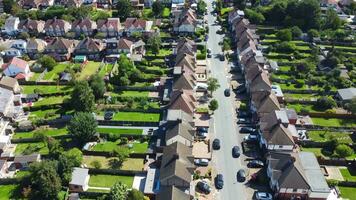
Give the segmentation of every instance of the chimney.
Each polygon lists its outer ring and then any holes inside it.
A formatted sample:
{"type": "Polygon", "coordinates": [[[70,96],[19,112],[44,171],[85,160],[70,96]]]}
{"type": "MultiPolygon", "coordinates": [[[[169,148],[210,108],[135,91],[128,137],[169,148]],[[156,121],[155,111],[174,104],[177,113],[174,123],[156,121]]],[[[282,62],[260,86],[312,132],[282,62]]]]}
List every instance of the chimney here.
{"type": "Polygon", "coordinates": [[[174,154],[173,155],[172,160],[178,160],[179,159],[179,155],[180,154],[176,153],[174,154]]]}

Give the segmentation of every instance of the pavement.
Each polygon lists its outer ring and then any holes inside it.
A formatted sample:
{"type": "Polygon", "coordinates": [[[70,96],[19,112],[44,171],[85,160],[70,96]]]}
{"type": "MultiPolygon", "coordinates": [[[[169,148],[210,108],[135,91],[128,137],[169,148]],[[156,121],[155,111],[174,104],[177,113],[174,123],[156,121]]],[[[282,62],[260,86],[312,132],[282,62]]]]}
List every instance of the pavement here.
{"type": "Polygon", "coordinates": [[[222,50],[218,43],[223,40],[224,35],[218,35],[216,32],[220,26],[215,24],[215,17],[210,13],[213,11],[212,4],[212,0],[205,0],[208,5],[208,16],[207,16],[209,27],[209,38],[206,46],[212,50],[212,58],[208,58],[208,68],[211,72],[211,77],[217,78],[221,87],[213,93],[213,98],[217,100],[219,104],[219,108],[214,113],[212,121],[212,139],[217,138],[221,140],[221,150],[213,151],[212,160],[212,164],[215,170],[213,170],[213,179],[220,172],[224,178],[224,188],[218,191],[214,199],[229,200],[247,200],[246,187],[243,183],[236,182],[236,174],[239,169],[246,167],[242,161],[244,157],[242,154],[240,158],[232,158],[232,147],[236,145],[241,146],[241,136],[238,132],[238,128],[236,123],[235,102],[235,98],[233,92],[230,97],[224,97],[224,91],[226,88],[230,88],[230,82],[229,80],[231,76],[228,72],[228,65],[227,61],[220,61],[218,55],[222,53],[222,50]]]}

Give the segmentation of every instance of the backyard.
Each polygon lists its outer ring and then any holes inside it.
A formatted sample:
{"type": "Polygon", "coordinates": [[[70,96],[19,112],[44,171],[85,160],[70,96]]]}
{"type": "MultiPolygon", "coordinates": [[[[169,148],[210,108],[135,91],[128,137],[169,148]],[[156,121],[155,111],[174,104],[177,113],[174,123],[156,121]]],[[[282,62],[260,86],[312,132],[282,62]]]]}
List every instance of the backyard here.
{"type": "Polygon", "coordinates": [[[336,139],[341,143],[353,143],[353,141],[352,134],[349,132],[339,132],[324,130],[320,131],[308,131],[307,134],[311,140],[315,141],[316,142],[325,142],[330,141],[330,140],[332,137],[336,139]]]}
{"type": "Polygon", "coordinates": [[[341,196],[343,199],[354,200],[356,199],[355,192],[355,188],[351,187],[347,187],[339,186],[338,187],[341,193],[341,196]]]}
{"type": "MultiPolygon", "coordinates": [[[[113,161],[117,158],[113,157],[93,156],[83,156],[83,164],[87,165],[90,168],[95,168],[94,164],[92,163],[95,161],[97,161],[101,163],[101,168],[105,169],[109,169],[109,168],[113,169],[117,169],[117,167],[115,167],[115,162],[113,161]]],[[[143,159],[135,158],[128,158],[119,169],[126,170],[142,170],[142,169],[144,165],[144,161],[143,159]]]]}
{"type": "Polygon", "coordinates": [[[329,118],[319,118],[313,117],[312,120],[315,125],[326,126],[333,126],[337,127],[342,126],[351,127],[355,127],[356,125],[356,121],[352,119],[347,119],[329,118]]]}
{"type": "Polygon", "coordinates": [[[67,63],[60,63],[56,65],[52,70],[48,72],[44,75],[43,80],[50,81],[58,80],[59,78],[59,73],[63,72],[68,66],[69,68],[69,64],[67,63]]]}
{"type": "Polygon", "coordinates": [[[148,97],[149,93],[148,91],[121,91],[119,92],[111,93],[111,96],[116,97],[114,96],[127,97],[148,97]]]}
{"type": "Polygon", "coordinates": [[[38,128],[34,130],[29,132],[16,132],[16,133],[13,137],[13,139],[29,138],[33,138],[36,134],[37,133],[43,133],[44,135],[53,137],[54,136],[66,135],[67,133],[67,129],[65,128],[38,128]]]}
{"type": "Polygon", "coordinates": [[[34,153],[47,154],[48,154],[49,151],[46,145],[42,142],[38,142],[36,143],[20,143],[16,144],[16,148],[15,153],[17,155],[25,155],[34,153]]]}
{"type": "Polygon", "coordinates": [[[68,86],[48,85],[50,86],[44,85],[25,85],[23,86],[22,86],[24,95],[25,94],[33,94],[37,92],[37,93],[42,94],[50,94],[62,92],[68,92],[72,90],[72,87],[68,86]]]}
{"type": "Polygon", "coordinates": [[[356,170],[351,167],[347,167],[349,168],[341,168],[339,169],[341,173],[345,180],[345,181],[349,181],[356,182],[356,170]]]}
{"type": "Polygon", "coordinates": [[[132,176],[127,176],[109,175],[90,175],[89,186],[94,187],[105,187],[109,188],[113,186],[116,182],[121,182],[125,184],[129,187],[131,187],[132,186],[134,177],[132,176]]]}
{"type": "Polygon", "coordinates": [[[147,151],[148,147],[148,142],[145,142],[141,143],[137,141],[131,142],[128,144],[132,144],[132,147],[127,144],[125,145],[120,145],[121,141],[120,139],[119,139],[114,142],[109,141],[100,143],[94,146],[91,150],[94,151],[98,151],[111,152],[115,150],[118,146],[124,147],[129,149],[130,153],[144,153],[147,151]]]}
{"type": "MultiPolygon", "coordinates": [[[[158,113],[154,113],[136,112],[116,112],[113,117],[112,120],[119,121],[126,121],[145,122],[159,122],[160,118],[160,114],[158,113]]],[[[105,112],[101,112],[100,115],[103,116],[105,112]]]]}
{"type": "Polygon", "coordinates": [[[8,200],[13,198],[13,193],[16,189],[19,186],[15,185],[0,185],[0,200],[8,200]]]}
{"type": "MultiPolygon", "coordinates": [[[[328,158],[335,158],[337,157],[333,154],[330,154],[330,152],[325,151],[321,148],[310,148],[302,147],[301,149],[302,151],[311,152],[315,154],[315,156],[319,157],[328,158]]],[[[356,154],[355,153],[350,156],[345,158],[348,159],[354,159],[356,158],[356,154]]]]}
{"type": "Polygon", "coordinates": [[[97,132],[101,133],[105,133],[122,134],[127,134],[138,135],[142,135],[143,131],[142,129],[134,129],[126,128],[128,129],[122,128],[97,128],[97,132]]]}
{"type": "Polygon", "coordinates": [[[99,62],[97,62],[89,61],[83,68],[78,77],[79,80],[85,80],[89,78],[89,77],[97,72],[99,68],[101,63],[99,62]]]}

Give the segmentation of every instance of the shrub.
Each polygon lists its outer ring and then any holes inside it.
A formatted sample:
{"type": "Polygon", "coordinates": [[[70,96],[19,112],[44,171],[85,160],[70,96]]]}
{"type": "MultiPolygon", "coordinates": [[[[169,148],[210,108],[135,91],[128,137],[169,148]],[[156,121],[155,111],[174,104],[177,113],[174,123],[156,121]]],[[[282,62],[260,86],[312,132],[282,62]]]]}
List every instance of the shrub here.
{"type": "Polygon", "coordinates": [[[294,38],[299,38],[302,34],[302,30],[297,26],[293,26],[291,29],[293,39],[294,38]]]}
{"type": "Polygon", "coordinates": [[[295,44],[284,41],[285,42],[282,42],[276,45],[276,50],[277,52],[292,53],[294,52],[296,48],[295,44]]]}
{"type": "Polygon", "coordinates": [[[281,29],[283,30],[279,30],[276,34],[277,38],[282,41],[291,41],[292,39],[292,33],[290,29],[281,29]]]}
{"type": "Polygon", "coordinates": [[[319,32],[315,29],[310,29],[307,34],[308,34],[309,39],[311,39],[315,37],[319,37],[320,36],[319,32]]]}
{"type": "Polygon", "coordinates": [[[350,156],[354,153],[353,149],[347,145],[345,144],[339,144],[335,149],[335,153],[339,156],[337,157],[344,158],[350,156]]]}
{"type": "Polygon", "coordinates": [[[330,97],[322,97],[318,98],[316,106],[321,109],[330,109],[334,107],[336,107],[336,103],[335,100],[330,97]]]}
{"type": "Polygon", "coordinates": [[[309,113],[310,110],[306,108],[305,109],[304,107],[300,109],[300,112],[304,114],[309,113]]]}
{"type": "Polygon", "coordinates": [[[297,88],[301,88],[305,85],[305,81],[303,80],[296,80],[295,87],[297,88]]]}
{"type": "Polygon", "coordinates": [[[244,11],[246,15],[246,17],[252,22],[250,23],[256,24],[260,24],[264,22],[265,21],[265,17],[262,14],[251,9],[245,9],[244,11]]]}
{"type": "Polygon", "coordinates": [[[97,160],[95,160],[91,162],[91,164],[95,169],[99,169],[102,168],[102,164],[97,160]]]}

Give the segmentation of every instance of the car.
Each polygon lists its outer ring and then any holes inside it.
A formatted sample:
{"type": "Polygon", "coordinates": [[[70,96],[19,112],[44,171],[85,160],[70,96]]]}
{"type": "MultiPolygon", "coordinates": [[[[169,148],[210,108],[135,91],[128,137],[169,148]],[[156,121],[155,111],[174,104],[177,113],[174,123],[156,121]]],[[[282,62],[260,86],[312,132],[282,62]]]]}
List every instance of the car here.
{"type": "Polygon", "coordinates": [[[208,41],[209,37],[210,36],[206,35],[204,40],[207,41],[208,41]]]}
{"type": "Polygon", "coordinates": [[[238,146],[234,146],[232,149],[232,155],[235,159],[236,158],[240,157],[240,148],[238,146]]]}
{"type": "Polygon", "coordinates": [[[246,118],[239,118],[238,123],[241,124],[247,124],[251,123],[251,120],[246,118]]]}
{"type": "Polygon", "coordinates": [[[251,113],[246,111],[241,111],[238,113],[238,117],[242,118],[247,117],[251,117],[251,113]]]}
{"type": "Polygon", "coordinates": [[[235,89],[240,90],[244,88],[246,89],[245,84],[241,84],[235,89]]]}
{"type": "Polygon", "coordinates": [[[212,145],[213,149],[215,150],[219,150],[220,148],[220,140],[218,139],[214,139],[212,145]]]}
{"type": "Polygon", "coordinates": [[[215,178],[215,187],[218,189],[222,189],[224,184],[223,177],[223,175],[221,174],[217,174],[217,176],[215,178]]]}
{"type": "Polygon", "coordinates": [[[246,92],[246,88],[244,87],[245,88],[237,89],[236,93],[238,94],[242,94],[246,92]]]}
{"type": "Polygon", "coordinates": [[[114,112],[110,111],[106,111],[104,114],[104,120],[111,120],[113,118],[114,112]]]}
{"type": "Polygon", "coordinates": [[[207,51],[207,53],[211,53],[212,52],[211,48],[208,48],[207,51]]]}
{"type": "Polygon", "coordinates": [[[248,167],[253,168],[260,168],[264,166],[264,163],[260,160],[251,160],[247,165],[248,167]]]}
{"type": "Polygon", "coordinates": [[[207,133],[208,132],[208,128],[204,127],[198,127],[196,130],[199,132],[206,132],[207,133]]]}
{"type": "Polygon", "coordinates": [[[224,94],[227,98],[228,97],[231,95],[230,89],[228,88],[224,90],[224,94]]]}
{"type": "Polygon", "coordinates": [[[207,57],[210,58],[212,57],[211,53],[207,53],[207,57]]]}
{"type": "Polygon", "coordinates": [[[271,200],[273,199],[272,194],[265,192],[256,192],[255,196],[256,198],[256,200],[271,200]]]}
{"type": "Polygon", "coordinates": [[[256,135],[250,135],[252,134],[249,135],[244,137],[244,142],[257,142],[258,138],[258,136],[256,135]]]}
{"type": "Polygon", "coordinates": [[[211,192],[211,188],[207,182],[205,181],[199,181],[196,186],[198,189],[206,194],[209,194],[211,192]]]}
{"type": "Polygon", "coordinates": [[[194,159],[194,164],[198,166],[208,166],[209,162],[209,160],[207,159],[194,159]]]}
{"type": "Polygon", "coordinates": [[[240,133],[253,133],[257,130],[256,129],[249,127],[243,127],[240,129],[240,133]]]}
{"type": "Polygon", "coordinates": [[[204,139],[208,136],[208,133],[206,132],[197,132],[196,135],[197,138],[204,139]]]}
{"type": "Polygon", "coordinates": [[[246,173],[244,169],[240,169],[237,173],[236,177],[237,175],[237,181],[240,182],[244,182],[246,179],[246,173]]]}
{"type": "Polygon", "coordinates": [[[226,55],[222,54],[220,56],[220,61],[225,61],[225,56],[226,55]]]}

